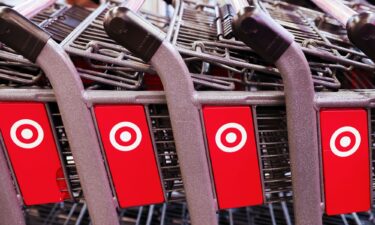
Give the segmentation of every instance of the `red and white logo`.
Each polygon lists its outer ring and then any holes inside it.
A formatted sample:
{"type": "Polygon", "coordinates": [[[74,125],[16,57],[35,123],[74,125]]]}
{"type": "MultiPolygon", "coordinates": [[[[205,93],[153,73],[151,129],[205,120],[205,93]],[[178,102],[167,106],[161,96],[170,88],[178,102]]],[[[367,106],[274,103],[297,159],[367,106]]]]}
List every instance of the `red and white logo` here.
{"type": "Polygon", "coordinates": [[[164,193],[156,159],[157,157],[154,150],[144,106],[142,105],[96,105],[94,108],[98,127],[104,151],[117,198],[120,208],[126,208],[144,205],[160,204],[165,201],[164,193]]]}
{"type": "Polygon", "coordinates": [[[325,204],[325,208],[327,215],[336,215],[370,210],[371,204],[371,183],[370,185],[371,175],[370,154],[368,132],[368,114],[367,109],[357,108],[344,108],[340,109],[321,109],[320,114],[321,143],[322,153],[322,164],[325,204]]]}
{"type": "Polygon", "coordinates": [[[256,137],[254,132],[252,112],[250,106],[204,106],[202,111],[206,134],[206,138],[208,146],[208,151],[211,164],[212,172],[218,203],[218,208],[223,209],[238,208],[248,206],[258,205],[263,203],[263,194],[256,142],[256,137]]]}
{"type": "Polygon", "coordinates": [[[131,151],[137,148],[140,144],[142,140],[142,133],[140,129],[136,124],[129,122],[121,122],[117,124],[111,129],[109,136],[110,140],[110,141],[114,148],[115,148],[120,151],[131,151]]]}
{"type": "Polygon", "coordinates": [[[228,123],[223,125],[218,129],[218,130],[215,136],[215,140],[217,145],[219,149],[225,152],[230,153],[236,152],[242,149],[244,146],[247,140],[247,133],[244,127],[241,125],[237,123],[228,123]]]}
{"type": "Polygon", "coordinates": [[[349,126],[345,126],[336,130],[331,137],[330,142],[330,147],[332,151],[336,156],[343,157],[348,157],[354,154],[358,149],[361,143],[361,136],[358,130],[353,127],[349,126]]]}
{"type": "Polygon", "coordinates": [[[30,149],[35,148],[40,145],[44,138],[44,132],[40,124],[33,120],[27,119],[21,119],[14,123],[11,128],[10,133],[11,138],[14,143],[18,146],[25,149],[30,149]]]}

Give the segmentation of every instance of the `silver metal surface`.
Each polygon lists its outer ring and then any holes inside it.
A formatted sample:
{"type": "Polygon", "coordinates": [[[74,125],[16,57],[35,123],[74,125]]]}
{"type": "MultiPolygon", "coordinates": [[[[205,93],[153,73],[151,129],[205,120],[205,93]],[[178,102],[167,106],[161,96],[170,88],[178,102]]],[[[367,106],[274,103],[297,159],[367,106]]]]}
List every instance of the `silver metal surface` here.
{"type": "Polygon", "coordinates": [[[127,0],[129,1],[124,1],[124,2],[120,4],[120,6],[124,6],[133,11],[136,12],[141,8],[145,1],[146,0],[127,0]]]}
{"type": "Polygon", "coordinates": [[[94,123],[91,116],[90,111],[85,102],[82,95],[84,90],[78,74],[68,55],[64,52],[62,48],[53,41],[50,40],[37,58],[37,63],[43,69],[52,85],[72,150],[73,155],[75,160],[82,187],[94,225],[103,225],[101,224],[116,225],[120,224],[117,218],[116,206],[112,194],[103,160],[97,135],[96,135],[94,123]]]}
{"type": "Polygon", "coordinates": [[[7,159],[4,152],[2,145],[0,148],[0,191],[0,220],[2,224],[25,225],[25,222],[20,201],[18,200],[16,189],[12,179],[10,170],[8,167],[7,159]]]}
{"type": "Polygon", "coordinates": [[[337,20],[345,27],[349,19],[353,16],[357,14],[357,12],[345,5],[342,1],[338,0],[310,0],[313,2],[322,10],[333,17],[337,20]]]}
{"type": "Polygon", "coordinates": [[[192,224],[217,225],[216,209],[205,148],[200,117],[197,107],[193,101],[195,92],[193,84],[190,78],[190,74],[182,58],[174,47],[165,40],[151,59],[151,63],[158,73],[163,83],[171,119],[173,132],[177,149],[177,153],[180,160],[180,165],[189,211],[190,217],[192,224]]]}
{"type": "Polygon", "coordinates": [[[242,9],[248,6],[249,6],[249,4],[247,0],[231,0],[231,2],[234,8],[237,13],[242,9]]]}
{"type": "Polygon", "coordinates": [[[294,214],[297,225],[309,225],[313,224],[318,225],[322,225],[322,219],[319,160],[317,126],[316,114],[314,106],[315,92],[308,63],[300,47],[294,42],[275,63],[282,75],[285,88],[285,93],[287,116],[288,137],[292,178],[293,194],[294,214]]]}
{"type": "Polygon", "coordinates": [[[28,0],[19,4],[12,8],[15,10],[25,17],[30,18],[37,14],[42,10],[54,4],[57,0],[37,0],[39,1],[32,0],[28,0]]]}

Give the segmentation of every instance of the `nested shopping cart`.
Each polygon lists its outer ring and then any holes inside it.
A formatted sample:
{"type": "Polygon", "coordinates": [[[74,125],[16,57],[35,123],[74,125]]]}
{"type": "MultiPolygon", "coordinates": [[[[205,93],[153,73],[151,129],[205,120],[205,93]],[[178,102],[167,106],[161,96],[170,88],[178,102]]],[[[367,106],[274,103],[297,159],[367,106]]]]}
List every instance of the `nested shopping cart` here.
{"type": "MultiPolygon", "coordinates": [[[[8,158],[13,177],[10,176],[6,161],[2,152],[1,201],[1,223],[8,224],[24,224],[23,216],[20,210],[21,206],[14,192],[16,183],[22,204],[27,206],[39,204],[64,201],[66,199],[81,198],[80,180],[85,194],[86,202],[91,202],[92,220],[100,225],[103,220],[110,224],[118,224],[117,216],[110,189],[93,123],[88,110],[82,99],[81,88],[75,68],[70,62],[68,57],[50,37],[52,35],[58,40],[69,34],[90,12],[81,8],[52,5],[34,17],[35,23],[41,23],[51,34],[46,33],[11,9],[7,8],[1,8],[1,16],[2,48],[1,52],[2,64],[1,78],[2,82],[1,96],[2,118],[1,122],[2,146],[8,158]],[[69,144],[66,137],[72,137],[69,144]],[[33,62],[37,62],[40,67],[36,66],[33,62]],[[24,58],[17,54],[21,52],[24,58]],[[78,174],[84,178],[78,179],[78,174]],[[79,164],[76,169],[75,163],[79,164]]],[[[27,12],[34,13],[33,6],[42,6],[41,2],[32,1],[31,7],[26,7],[27,12]]],[[[47,1],[50,6],[52,1],[47,1]]]]}
{"type": "MultiPolygon", "coordinates": [[[[79,72],[87,87],[85,97],[93,106],[92,111],[97,123],[109,172],[112,179],[113,187],[119,206],[123,208],[154,203],[173,202],[187,188],[182,186],[182,182],[178,164],[177,155],[181,156],[181,152],[175,150],[170,121],[164,97],[160,91],[162,87],[161,82],[150,66],[133,56],[125,49],[115,44],[105,33],[102,25],[104,16],[111,4],[107,4],[100,8],[63,42],[65,49],[76,63],[79,72]],[[146,147],[141,159],[128,153],[139,151],[141,149],[132,147],[140,133],[143,139],[148,134],[152,133],[153,146],[146,147]],[[138,182],[133,181],[132,174],[135,170],[139,171],[136,175],[150,185],[146,187],[140,187],[138,182]],[[155,146],[158,163],[148,163],[146,168],[145,160],[155,157],[152,147],[155,146]],[[143,188],[152,189],[156,194],[152,196],[143,195],[143,188]],[[134,160],[143,168],[137,169],[134,160]],[[153,177],[142,175],[143,173],[141,169],[153,177]],[[160,197],[160,193],[167,194],[165,198],[160,197]],[[133,136],[134,140],[125,139],[133,136]],[[143,121],[151,121],[150,125],[143,121]],[[163,187],[159,187],[161,179],[163,187]],[[138,126],[140,132],[136,133],[138,126]],[[131,202],[129,195],[133,196],[131,202]],[[147,124],[149,128],[142,124],[147,124]]],[[[184,139],[180,142],[180,149],[184,148],[183,159],[187,178],[193,182],[187,182],[191,190],[197,190],[194,185],[201,185],[210,192],[211,187],[209,179],[207,183],[197,182],[202,171],[197,163],[206,163],[201,156],[196,160],[192,160],[193,154],[203,154],[194,152],[189,149],[196,149],[196,144],[188,142],[184,139]]],[[[206,201],[202,199],[207,197],[206,192],[192,194],[188,198],[189,205],[199,205],[194,208],[204,214],[190,212],[190,216],[201,223],[210,218],[205,216],[204,209],[210,210],[211,216],[215,217],[215,207],[202,207],[202,204],[212,204],[212,201],[206,201]]],[[[202,77],[195,74],[194,79],[195,84],[204,88],[213,88],[221,90],[230,90],[234,88],[234,83],[224,80],[202,77]]],[[[169,21],[148,13],[145,17],[161,28],[167,30],[169,21]]],[[[166,83],[171,90],[166,91],[172,95],[180,92],[177,85],[170,85],[172,77],[164,80],[164,89],[166,83]]],[[[180,136],[192,135],[186,133],[184,128],[180,136]]],[[[170,64],[163,67],[169,68],[170,64]]],[[[168,105],[172,101],[168,100],[168,105]]]]}
{"type": "MultiPolygon", "coordinates": [[[[77,67],[86,89],[84,97],[90,105],[93,117],[96,122],[108,171],[110,176],[114,194],[120,208],[124,208],[184,200],[186,188],[183,184],[178,155],[176,151],[176,146],[168,110],[163,90],[163,84],[152,68],[126,51],[107,36],[103,28],[103,18],[108,9],[116,5],[109,3],[101,6],[63,42],[64,48],[70,55],[77,67]]],[[[145,11],[144,16],[162,29],[168,29],[169,19],[145,11]]],[[[184,170],[193,170],[194,166],[186,164],[184,170]]],[[[198,182],[188,182],[192,184],[203,185],[198,182]]],[[[202,175],[197,174],[197,179],[202,175]]],[[[206,189],[211,188],[207,184],[206,189]]]]}
{"type": "MultiPolygon", "coordinates": [[[[308,71],[297,68],[297,73],[286,82],[296,82],[298,88],[304,87],[296,95],[303,95],[307,93],[310,97],[309,117],[306,113],[301,114],[291,121],[288,130],[293,130],[294,144],[301,144],[299,151],[294,157],[302,153],[305,158],[295,158],[295,172],[292,176],[297,193],[294,204],[298,205],[296,220],[298,224],[320,223],[321,207],[320,184],[325,187],[322,198],[325,204],[325,210],[329,215],[370,210],[371,193],[370,152],[366,143],[368,138],[367,118],[358,128],[352,127],[359,125],[354,123],[349,130],[344,124],[352,118],[361,120],[369,114],[363,109],[351,108],[362,103],[359,89],[373,88],[373,67],[366,56],[355,50],[342,34],[342,29],[337,29],[337,22],[321,17],[325,15],[312,10],[297,7],[282,3],[268,3],[264,6],[274,18],[289,31],[295,35],[295,40],[300,44],[308,59],[312,75],[308,71]],[[318,140],[313,138],[317,131],[318,124],[320,141],[322,152],[318,158],[318,140]],[[311,75],[317,94],[308,84],[302,85],[311,75]],[[358,151],[360,160],[351,160],[350,155],[358,151]],[[315,142],[315,148],[311,148],[307,152],[306,147],[308,142],[315,142]],[[356,172],[348,171],[346,165],[353,163],[356,172]],[[315,117],[319,118],[319,123],[310,123],[315,117]],[[353,186],[346,185],[349,181],[359,183],[353,186]],[[358,131],[366,136],[358,139],[358,131]],[[302,125],[299,129],[295,128],[302,120],[302,125]],[[336,91],[345,89],[351,89],[356,91],[336,91]],[[323,176],[320,183],[319,174],[323,176]],[[301,75],[309,75],[302,79],[301,75]],[[325,100],[330,104],[324,105],[325,100]],[[350,99],[346,104],[342,102],[350,99]],[[322,163],[320,168],[319,158],[322,163]],[[309,191],[309,187],[315,190],[309,191]],[[312,170],[313,174],[308,175],[312,170]]],[[[215,33],[215,23],[221,25],[216,15],[220,10],[201,10],[208,5],[196,5],[190,2],[183,2],[184,7],[176,7],[177,15],[173,21],[180,21],[170,25],[174,27],[168,36],[190,66],[194,61],[198,63],[196,68],[201,70],[201,77],[210,72],[209,63],[214,64],[226,69],[232,69],[233,75],[220,80],[230,80],[237,85],[243,83],[241,79],[234,80],[236,73],[245,73],[241,68],[245,67],[246,61],[236,55],[236,51],[250,55],[255,53],[241,43],[220,39],[225,35],[232,35],[228,26],[223,26],[223,33],[215,33]]],[[[250,74],[253,79],[258,77],[258,83],[254,82],[249,85],[254,92],[234,92],[227,96],[222,93],[214,92],[199,92],[192,94],[193,98],[203,105],[207,104],[222,105],[230,104],[237,105],[279,105],[283,105],[282,99],[283,95],[279,92],[263,92],[259,91],[273,88],[282,89],[280,74],[277,78],[278,83],[271,77],[278,73],[266,63],[264,67],[253,67],[250,74]]],[[[220,139],[224,128],[218,126],[214,132],[207,130],[207,122],[214,114],[214,122],[219,121],[217,110],[210,116],[204,116],[206,108],[202,108],[208,142],[208,148],[215,146],[225,152],[231,152],[222,144],[226,142],[228,147],[231,143],[235,143],[234,136],[244,135],[238,125],[225,136],[226,140],[220,139]]],[[[112,28],[113,36],[117,41],[140,55],[140,50],[146,51],[150,49],[138,49],[135,43],[129,43],[125,36],[116,38],[116,31],[112,28]]],[[[163,43],[157,50],[151,61],[156,69],[163,70],[157,66],[162,63],[161,56],[157,52],[162,51],[164,42],[152,40],[158,44],[163,43]]],[[[217,185],[220,181],[215,180],[215,166],[214,157],[218,158],[209,149],[217,197],[220,205],[220,198],[217,185]]],[[[281,48],[262,56],[271,61],[274,56],[285,50],[281,44],[281,48]]],[[[277,63],[284,75],[287,70],[294,67],[287,64],[277,63]]],[[[304,102],[298,103],[298,96],[292,100],[296,108],[303,108],[304,102]]],[[[126,18],[126,9],[122,9],[117,12],[117,18],[126,18]]],[[[259,147],[261,155],[267,152],[266,145],[260,141],[259,147]]],[[[244,26],[250,29],[258,24],[253,20],[244,26]]],[[[221,163],[215,164],[224,167],[223,173],[228,171],[228,159],[225,165],[221,163]]],[[[231,196],[240,190],[233,185],[227,189],[232,188],[231,196]]],[[[283,38],[276,36],[280,39],[267,39],[271,45],[283,38]]],[[[294,61],[287,57],[287,61],[297,67],[302,67],[294,61]]],[[[254,49],[262,50],[256,47],[269,48],[260,42],[254,49]]],[[[240,113],[232,113],[230,119],[239,117],[240,113]]],[[[286,153],[285,166],[289,169],[289,160],[286,153]]],[[[258,32],[264,35],[264,39],[269,37],[256,28],[253,34],[258,32]]],[[[157,34],[157,31],[146,31],[142,30],[138,32],[157,34]]],[[[262,171],[266,178],[270,173],[267,169],[262,171]]],[[[257,64],[265,62],[261,59],[255,58],[257,64]]],[[[144,24],[140,21],[130,21],[135,24],[144,24]]],[[[291,176],[287,171],[283,176],[291,176]]],[[[279,113],[285,122],[286,117],[279,113]]],[[[253,40],[244,40],[254,44],[253,40]]],[[[308,98],[301,96],[306,102],[308,98]]],[[[288,120],[292,116],[288,112],[288,120]]],[[[288,152],[287,145],[283,149],[288,152]]],[[[223,18],[231,19],[230,15],[223,18]]],[[[168,70],[175,72],[175,68],[168,70]]],[[[278,123],[274,127],[281,127],[278,123]]],[[[240,38],[249,38],[245,35],[240,38]]],[[[164,52],[164,61],[167,54],[164,52]]],[[[287,140],[286,134],[282,137],[287,140]]],[[[231,172],[228,176],[234,177],[231,172]]],[[[125,23],[120,26],[127,27],[125,23]]],[[[165,61],[171,62],[169,58],[165,61]]],[[[261,129],[258,124],[256,128],[261,129]]],[[[293,167],[293,156],[291,162],[293,167]]]]}

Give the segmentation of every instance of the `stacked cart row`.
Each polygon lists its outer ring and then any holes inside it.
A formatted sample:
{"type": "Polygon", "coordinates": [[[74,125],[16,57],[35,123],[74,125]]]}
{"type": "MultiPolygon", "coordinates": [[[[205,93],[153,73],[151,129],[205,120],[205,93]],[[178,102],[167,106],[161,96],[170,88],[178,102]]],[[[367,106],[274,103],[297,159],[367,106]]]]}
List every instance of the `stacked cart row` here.
{"type": "Polygon", "coordinates": [[[191,224],[196,225],[241,224],[304,225],[373,224],[374,166],[373,162],[375,114],[375,76],[374,17],[375,8],[366,2],[313,0],[317,7],[307,8],[286,2],[266,0],[260,1],[234,0],[225,4],[183,0],[168,2],[169,17],[141,10],[143,1],[108,2],[93,10],[44,0],[27,2],[14,8],[0,7],[0,130],[1,134],[0,167],[0,224],[25,225],[57,224],[66,225],[108,225],[133,224],[162,225],[191,224]]]}

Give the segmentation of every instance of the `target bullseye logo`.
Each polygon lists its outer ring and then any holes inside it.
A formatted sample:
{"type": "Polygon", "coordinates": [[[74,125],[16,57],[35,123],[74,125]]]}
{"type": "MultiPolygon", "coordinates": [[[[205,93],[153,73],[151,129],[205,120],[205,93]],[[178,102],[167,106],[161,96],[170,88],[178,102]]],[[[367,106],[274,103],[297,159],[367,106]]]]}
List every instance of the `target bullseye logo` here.
{"type": "Polygon", "coordinates": [[[336,130],[331,137],[330,142],[330,147],[332,152],[336,155],[340,157],[348,157],[354,154],[358,149],[361,143],[361,136],[358,130],[353,127],[348,126],[344,126],[336,130]]]}
{"type": "Polygon", "coordinates": [[[215,136],[215,141],[219,149],[225,152],[229,153],[233,153],[238,151],[243,148],[246,143],[247,139],[247,133],[244,127],[241,125],[237,123],[228,123],[223,125],[218,129],[218,130],[215,136]]]}
{"type": "Polygon", "coordinates": [[[23,119],[14,123],[11,128],[10,132],[11,138],[16,145],[22,148],[26,149],[30,149],[35,148],[40,145],[44,138],[44,132],[40,124],[33,120],[27,119],[23,119]]]}
{"type": "Polygon", "coordinates": [[[142,133],[140,129],[136,124],[129,122],[121,122],[117,124],[111,129],[109,137],[110,137],[110,141],[114,148],[115,148],[120,151],[131,151],[137,148],[140,144],[142,140],[142,133]]]}

